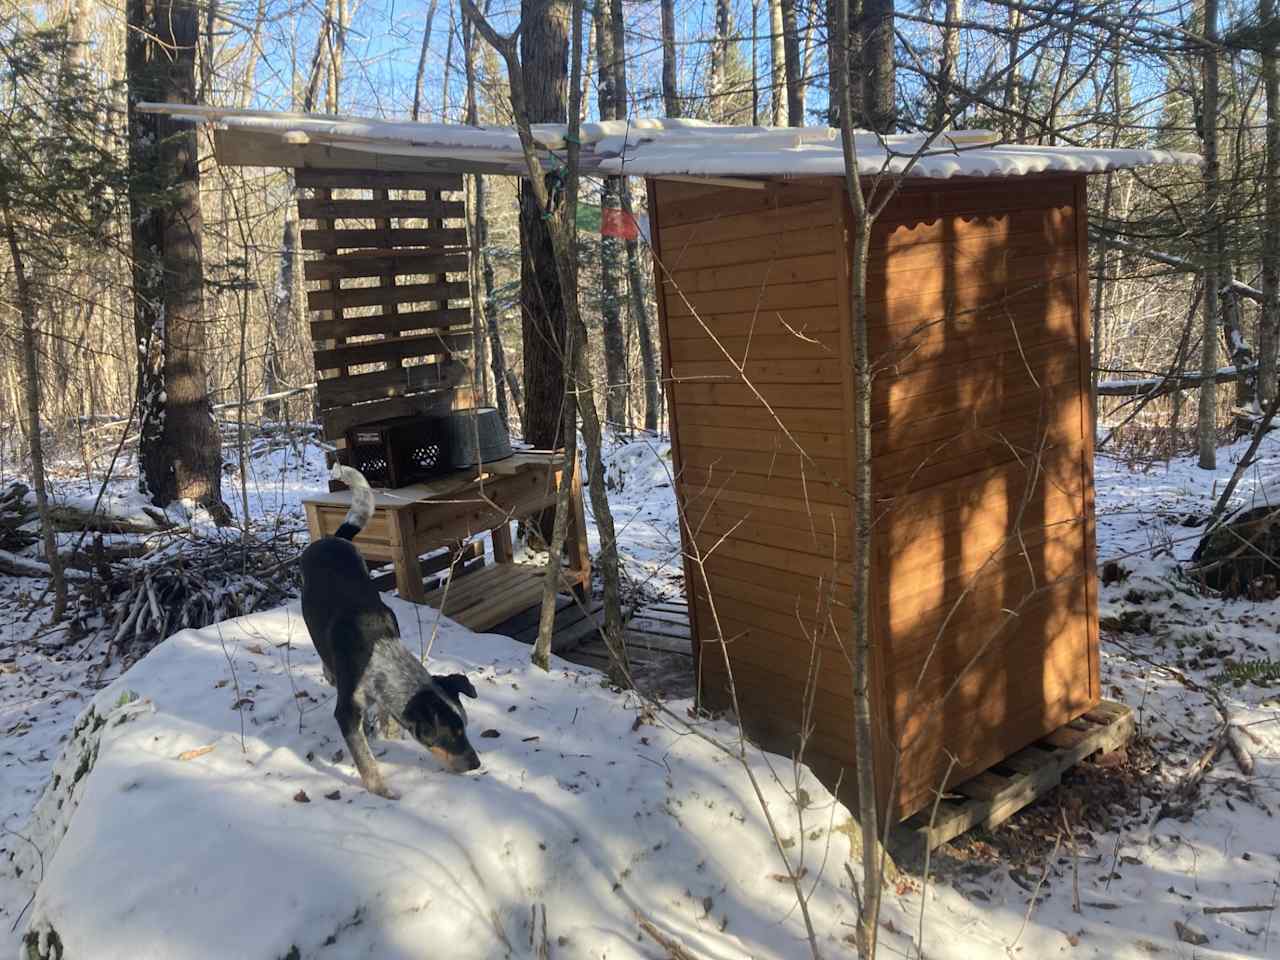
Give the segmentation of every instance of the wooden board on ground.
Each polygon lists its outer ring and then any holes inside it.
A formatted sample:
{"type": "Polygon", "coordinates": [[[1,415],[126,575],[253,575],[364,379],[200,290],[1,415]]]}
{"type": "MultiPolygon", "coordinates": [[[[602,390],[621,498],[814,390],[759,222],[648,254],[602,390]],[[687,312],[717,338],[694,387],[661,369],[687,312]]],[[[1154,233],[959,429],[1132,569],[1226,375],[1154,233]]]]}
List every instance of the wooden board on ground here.
{"type": "Polygon", "coordinates": [[[691,631],[687,603],[664,602],[645,606],[636,611],[627,622],[625,628],[625,641],[628,651],[641,655],[649,653],[661,653],[692,657],[691,631]]]}
{"type": "Polygon", "coordinates": [[[931,823],[931,810],[928,806],[893,829],[891,843],[896,856],[905,859],[917,857],[979,825],[990,828],[998,825],[1059,784],[1065,771],[1078,762],[1095,753],[1109,753],[1123,746],[1134,735],[1135,723],[1132,709],[1124,704],[1105,699],[1082,717],[1071,722],[984,772],[953,787],[939,804],[931,823]]]}

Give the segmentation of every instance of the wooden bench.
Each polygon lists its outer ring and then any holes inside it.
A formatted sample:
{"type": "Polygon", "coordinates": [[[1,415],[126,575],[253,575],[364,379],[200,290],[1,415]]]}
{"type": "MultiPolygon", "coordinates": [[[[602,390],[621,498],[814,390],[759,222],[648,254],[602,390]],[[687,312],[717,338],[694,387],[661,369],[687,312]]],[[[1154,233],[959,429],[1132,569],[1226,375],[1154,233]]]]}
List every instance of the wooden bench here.
{"type": "MultiPolygon", "coordinates": [[[[510,523],[554,506],[563,474],[561,453],[537,451],[516,453],[511,458],[484,464],[482,476],[474,468],[445,474],[428,482],[397,489],[375,489],[375,515],[354,543],[369,564],[393,563],[397,590],[402,598],[418,603],[445,604],[444,612],[473,630],[484,630],[539,601],[541,589],[540,569],[513,563],[510,523]],[[448,596],[442,588],[427,595],[419,556],[486,532],[491,534],[495,565],[450,585],[448,596]],[[475,577],[477,589],[463,586],[475,577]]],[[[562,585],[585,598],[590,592],[590,568],[579,473],[571,476],[571,513],[566,545],[569,558],[562,585]]],[[[350,491],[337,491],[304,500],[311,540],[335,533],[351,504],[350,491]]]]}

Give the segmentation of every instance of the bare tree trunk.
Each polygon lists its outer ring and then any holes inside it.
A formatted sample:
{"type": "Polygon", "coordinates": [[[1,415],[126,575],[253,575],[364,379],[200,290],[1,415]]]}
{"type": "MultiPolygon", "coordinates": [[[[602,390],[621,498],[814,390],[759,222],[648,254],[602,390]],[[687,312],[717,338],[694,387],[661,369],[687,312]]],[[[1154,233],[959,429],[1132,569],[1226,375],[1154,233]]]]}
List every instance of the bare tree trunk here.
{"type": "Polygon", "coordinates": [[[0,193],[0,209],[13,269],[21,320],[25,394],[28,428],[27,432],[32,476],[46,560],[55,597],[50,621],[57,622],[64,618],[67,602],[66,578],[58,552],[54,528],[50,518],[41,425],[42,395],[37,347],[37,305],[27,277],[25,263],[11,214],[8,192],[0,193]]]}
{"type": "Polygon", "coordinates": [[[207,376],[198,156],[195,127],[167,117],[139,114],[133,106],[143,100],[189,103],[195,99],[195,52],[199,34],[196,6],[187,0],[129,0],[128,71],[129,75],[131,163],[135,186],[130,198],[134,267],[135,330],[140,362],[139,380],[142,423],[139,455],[142,485],[158,506],[181,500],[203,505],[219,523],[230,523],[230,512],[221,499],[221,438],[212,415],[207,376]],[[163,199],[145,189],[146,178],[163,191],[163,199]]]}
{"type": "MultiPolygon", "coordinates": [[[[1269,41],[1262,54],[1262,74],[1266,105],[1266,143],[1264,163],[1264,209],[1262,271],[1263,305],[1259,319],[1258,336],[1259,360],[1258,384],[1262,407],[1266,407],[1277,392],[1277,350],[1280,343],[1280,71],[1277,67],[1277,48],[1274,41],[1269,41]]],[[[1274,26],[1276,15],[1275,0],[1260,0],[1260,19],[1262,24],[1274,26]]]]}
{"type": "Polygon", "coordinates": [[[959,56],[960,24],[964,17],[963,0],[946,0],[945,18],[938,86],[931,128],[935,130],[941,130],[951,116],[950,103],[953,93],[959,56]]]}
{"type": "MultiPolygon", "coordinates": [[[[495,402],[505,425],[510,423],[510,411],[508,403],[508,379],[514,381],[514,373],[508,369],[498,316],[493,300],[494,270],[491,254],[488,248],[487,181],[483,175],[475,175],[475,202],[473,214],[476,240],[479,250],[479,268],[482,282],[479,297],[484,309],[489,342],[489,356],[494,385],[495,402]]],[[[513,401],[519,406],[518,384],[511,391],[513,401]]]]}
{"type": "MultiPolygon", "coordinates": [[[[503,55],[508,67],[513,115],[531,177],[528,184],[538,211],[545,214],[552,228],[554,265],[571,334],[571,347],[569,361],[572,383],[565,397],[574,396],[581,421],[589,474],[590,498],[600,540],[600,551],[597,567],[604,583],[604,638],[612,660],[612,672],[621,677],[629,676],[623,633],[616,533],[606,491],[602,458],[602,437],[585,350],[587,333],[576,300],[576,211],[578,188],[578,86],[573,86],[574,103],[569,111],[569,134],[562,210],[553,210],[545,182],[536,176],[541,170],[530,130],[530,112],[524,87],[529,74],[527,63],[523,68],[517,50],[528,50],[530,37],[522,31],[518,48],[513,37],[502,37],[479,14],[471,0],[461,1],[485,39],[503,55]]],[[[580,0],[573,0],[574,63],[580,62],[580,0]]],[[[525,19],[521,27],[527,29],[530,21],[525,19]]]]}
{"type": "MultiPolygon", "coordinates": [[[[867,127],[863,70],[866,54],[862,34],[864,0],[827,0],[827,14],[829,26],[829,44],[840,44],[840,49],[833,55],[829,50],[828,61],[828,89],[833,92],[846,83],[852,121],[855,127],[867,127]],[[847,38],[842,44],[838,39],[841,35],[847,38]],[[841,15],[846,18],[844,23],[838,22],[841,15]]],[[[841,121],[841,108],[836,95],[828,99],[828,124],[839,128],[841,121]]]]}
{"type": "MultiPolygon", "coordinates": [[[[623,431],[627,428],[626,418],[628,383],[625,342],[621,323],[622,291],[627,279],[622,266],[623,247],[619,233],[622,229],[622,177],[608,176],[603,181],[601,196],[600,272],[601,282],[600,302],[602,337],[606,376],[605,393],[605,421],[614,431],[623,431]]],[[[598,110],[600,118],[606,120],[618,119],[618,52],[615,48],[611,9],[606,7],[608,0],[595,0],[593,8],[598,70],[598,110]]]]}
{"type": "MultiPolygon", "coordinates": [[[[647,306],[644,275],[641,269],[639,242],[628,234],[626,248],[632,319],[636,327],[644,379],[644,430],[656,433],[661,415],[661,395],[657,373],[658,361],[647,306]]],[[[623,208],[625,216],[631,221],[633,214],[630,192],[624,183],[623,195],[623,208]]]]}
{"type": "Polygon", "coordinates": [[[771,126],[784,126],[788,124],[786,85],[787,77],[785,57],[784,34],[781,0],[769,0],[770,46],[770,84],[771,126]]]}
{"type": "MultiPolygon", "coordinates": [[[[503,374],[505,360],[496,322],[488,318],[490,306],[485,294],[482,261],[482,249],[487,240],[487,221],[483,208],[485,194],[482,174],[468,177],[467,221],[470,252],[468,270],[476,345],[476,363],[482,377],[482,390],[486,404],[490,395],[490,368],[483,363],[484,353],[488,353],[492,367],[495,401],[504,425],[509,423],[503,374]]],[[[476,92],[474,26],[463,11],[461,31],[465,81],[465,122],[472,126],[479,126],[476,92]]]]}
{"type": "Polygon", "coordinates": [[[442,79],[442,104],[440,118],[440,122],[448,122],[450,109],[450,78],[454,45],[455,25],[452,4],[449,8],[450,16],[450,26],[446,48],[442,79]]]}
{"type": "Polygon", "coordinates": [[[335,114],[339,113],[341,86],[343,77],[345,46],[350,20],[350,12],[347,0],[329,0],[329,5],[332,15],[327,11],[326,16],[330,24],[328,35],[330,42],[328,54],[329,81],[326,93],[326,108],[328,113],[335,114]]]}
{"type": "MultiPolygon", "coordinates": [[[[268,395],[278,392],[284,379],[283,352],[290,339],[290,330],[293,324],[297,282],[296,275],[300,244],[300,225],[297,217],[295,200],[296,192],[295,180],[292,170],[285,170],[286,186],[285,217],[278,260],[278,272],[271,299],[271,315],[268,320],[264,378],[264,390],[268,395]]],[[[273,400],[263,404],[264,415],[270,419],[280,419],[283,401],[273,400]]]]}
{"type": "Polygon", "coordinates": [[[1004,111],[1002,123],[1002,134],[1007,139],[1012,138],[1016,127],[1016,116],[1018,109],[1018,87],[1019,73],[1017,67],[1020,55],[1019,51],[1022,23],[1022,7],[1017,4],[1011,4],[1008,9],[1008,47],[1004,97],[1004,111]]]}
{"type": "Polygon", "coordinates": [[[1204,274],[1205,290],[1202,335],[1201,372],[1205,378],[1200,388],[1197,430],[1200,468],[1210,470],[1216,468],[1216,385],[1213,375],[1218,366],[1217,329],[1219,318],[1219,292],[1222,276],[1224,239],[1220,203],[1220,165],[1217,127],[1218,119],[1219,71],[1217,41],[1218,0],[1202,0],[1204,40],[1202,52],[1202,129],[1204,160],[1204,222],[1208,245],[1204,274]]]}
{"type": "Polygon", "coordinates": [[[894,0],[863,0],[860,30],[863,52],[863,68],[860,72],[864,89],[863,104],[864,120],[868,128],[881,133],[892,133],[896,122],[896,91],[894,57],[895,25],[894,0]]]}
{"type": "MultiPolygon", "coordinates": [[[[578,462],[577,435],[577,411],[571,397],[566,396],[565,408],[567,421],[565,430],[564,465],[557,496],[552,535],[548,551],[547,575],[543,583],[538,632],[531,655],[531,662],[544,670],[549,670],[557,602],[560,586],[561,564],[572,506],[571,502],[574,485],[572,481],[578,462]]],[[[573,348],[574,331],[571,327],[567,334],[571,353],[573,348]]],[[[567,378],[566,388],[572,390],[573,378],[567,378]]]]}
{"type": "Polygon", "coordinates": [[[760,0],[751,0],[751,82],[752,126],[761,126],[758,40],[760,0]]]}
{"type": "Polygon", "coordinates": [[[718,122],[725,117],[727,109],[724,99],[726,92],[726,71],[729,42],[730,14],[729,0],[715,0],[715,33],[710,50],[710,66],[706,110],[707,117],[718,122]]]}
{"type": "MultiPolygon", "coordinates": [[[[1097,244],[1098,262],[1092,306],[1091,357],[1091,407],[1094,427],[1096,428],[1098,413],[1098,385],[1101,374],[1099,368],[1102,361],[1105,343],[1105,306],[1109,265],[1108,246],[1105,237],[1097,244]]],[[[1108,170],[1104,178],[1102,209],[1102,221],[1108,222],[1111,209],[1114,185],[1114,175],[1108,170]]]]}
{"type": "MultiPolygon", "coordinates": [[[[277,392],[286,375],[282,352],[291,340],[290,332],[297,318],[295,312],[299,303],[298,280],[301,250],[300,224],[296,208],[296,180],[291,170],[285,170],[286,195],[276,283],[272,293],[265,364],[264,389],[269,394],[277,392]]],[[[334,13],[334,0],[329,1],[306,77],[306,84],[302,91],[301,108],[304,113],[311,113],[318,97],[321,77],[325,75],[328,46],[326,39],[331,28],[329,16],[334,13]]],[[[271,419],[280,419],[286,401],[276,400],[264,404],[264,415],[271,419]]]]}
{"type": "MultiPolygon", "coordinates": [[[[524,439],[539,448],[552,449],[564,445],[561,409],[564,397],[566,308],[558,279],[552,236],[537,199],[537,186],[523,179],[520,190],[521,302],[523,333],[524,395],[523,417],[524,439]]],[[[564,0],[523,0],[522,28],[519,41],[528,122],[567,122],[569,4],[564,0]]],[[[544,518],[544,540],[550,539],[550,517],[544,518]]]]}
{"type": "Polygon", "coordinates": [[[248,108],[256,88],[256,69],[261,56],[262,46],[261,35],[267,12],[266,8],[267,0],[258,0],[253,26],[248,42],[248,53],[240,92],[239,105],[242,110],[248,108]]]}
{"type": "Polygon", "coordinates": [[[1239,375],[1235,382],[1235,405],[1239,410],[1247,411],[1252,415],[1260,415],[1261,411],[1257,406],[1257,376],[1251,369],[1254,365],[1254,354],[1246,339],[1242,317],[1241,298],[1230,286],[1235,277],[1232,265],[1228,261],[1223,277],[1222,290],[1219,295],[1222,337],[1228,359],[1239,375]]]}
{"type": "Polygon", "coordinates": [[[801,120],[792,121],[792,125],[804,127],[807,92],[813,60],[813,55],[818,45],[816,41],[816,30],[820,19],[818,15],[819,0],[808,0],[806,12],[806,25],[800,60],[800,81],[798,87],[798,101],[801,108],[801,120]]]}
{"type": "Polygon", "coordinates": [[[802,93],[802,76],[803,70],[800,53],[800,40],[796,12],[796,0],[780,0],[781,15],[784,35],[784,67],[786,90],[788,125],[800,127],[804,125],[804,111],[802,93]]]}
{"type": "MultiPolygon", "coordinates": [[[[640,265],[639,241],[635,235],[632,197],[626,177],[618,179],[625,241],[627,283],[629,294],[631,320],[636,325],[643,369],[645,402],[644,423],[646,430],[657,431],[660,402],[656,369],[657,363],[646,306],[645,285],[640,265]]],[[[616,119],[626,119],[630,108],[628,90],[625,24],[622,0],[609,0],[612,37],[614,72],[613,85],[615,100],[614,115],[616,119]]],[[[629,385],[630,379],[624,363],[623,370],[629,385]]]]}
{"type": "Polygon", "coordinates": [[[662,51],[662,86],[664,109],[667,117],[678,118],[683,116],[677,85],[674,0],[660,0],[662,51]]]}
{"type": "Polygon", "coordinates": [[[858,905],[857,948],[861,960],[873,960],[877,953],[878,916],[880,907],[882,857],[879,831],[870,681],[872,654],[870,575],[873,525],[872,501],[871,416],[872,371],[867,325],[867,267],[874,215],[868,208],[858,171],[853,103],[850,92],[860,78],[849,68],[849,0],[834,0],[835,23],[829,54],[837,85],[834,89],[843,146],[846,190],[852,214],[850,262],[850,336],[853,370],[853,406],[849,441],[854,452],[851,470],[851,535],[853,586],[850,602],[850,665],[852,673],[853,726],[863,886],[858,905]]]}
{"type": "MultiPolygon", "coordinates": [[[[428,7],[415,78],[414,95],[411,111],[411,119],[416,122],[420,119],[421,98],[434,16],[437,8],[438,0],[431,0],[428,7]]],[[[469,72],[473,69],[469,66],[469,72]]]]}

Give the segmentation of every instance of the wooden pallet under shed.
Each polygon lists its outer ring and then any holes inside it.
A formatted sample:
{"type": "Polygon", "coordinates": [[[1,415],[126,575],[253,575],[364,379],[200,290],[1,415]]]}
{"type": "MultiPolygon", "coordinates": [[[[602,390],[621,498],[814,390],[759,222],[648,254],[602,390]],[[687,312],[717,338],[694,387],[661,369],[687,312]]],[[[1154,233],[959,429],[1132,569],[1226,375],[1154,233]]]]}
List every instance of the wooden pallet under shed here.
{"type": "Polygon", "coordinates": [[[1131,707],[1104,699],[1092,710],[984,772],[951,788],[939,804],[935,817],[930,805],[895,827],[891,844],[896,856],[907,860],[957,837],[976,826],[995,827],[1059,784],[1066,769],[1095,753],[1109,753],[1123,746],[1134,735],[1135,721],[1131,707]]]}

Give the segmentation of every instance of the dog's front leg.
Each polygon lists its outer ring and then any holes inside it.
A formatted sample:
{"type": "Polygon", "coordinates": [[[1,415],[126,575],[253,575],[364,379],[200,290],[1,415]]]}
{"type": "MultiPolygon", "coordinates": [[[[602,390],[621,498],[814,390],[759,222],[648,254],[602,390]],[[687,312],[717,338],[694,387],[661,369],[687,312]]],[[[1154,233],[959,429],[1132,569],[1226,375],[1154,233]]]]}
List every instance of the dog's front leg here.
{"type": "Polygon", "coordinates": [[[363,726],[364,712],[352,692],[339,691],[335,717],[364,785],[369,792],[390,799],[398,799],[399,795],[388,787],[383,780],[375,760],[370,751],[363,726]]]}

